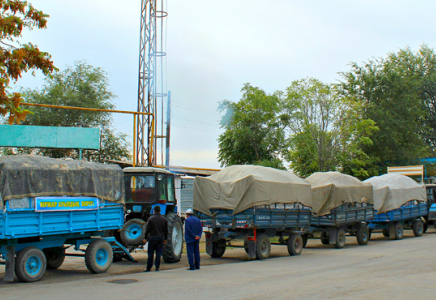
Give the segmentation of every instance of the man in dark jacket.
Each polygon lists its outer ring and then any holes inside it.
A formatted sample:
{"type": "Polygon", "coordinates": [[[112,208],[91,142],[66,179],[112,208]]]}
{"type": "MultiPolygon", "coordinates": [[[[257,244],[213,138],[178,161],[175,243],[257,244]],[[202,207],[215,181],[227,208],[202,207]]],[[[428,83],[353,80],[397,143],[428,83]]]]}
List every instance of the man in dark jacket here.
{"type": "Polygon", "coordinates": [[[200,269],[200,259],[199,244],[203,229],[201,223],[199,219],[193,215],[193,210],[189,208],[186,212],[187,217],[185,221],[185,238],[187,250],[187,254],[190,267],[186,270],[191,270],[200,269]]]}
{"type": "Polygon", "coordinates": [[[149,218],[147,225],[145,236],[145,240],[148,240],[148,255],[147,266],[144,272],[149,272],[151,269],[153,264],[154,252],[156,252],[156,256],[155,265],[156,271],[159,271],[161,257],[164,244],[166,244],[168,235],[168,228],[167,219],[160,214],[161,210],[159,206],[154,206],[154,215],[149,218]]]}

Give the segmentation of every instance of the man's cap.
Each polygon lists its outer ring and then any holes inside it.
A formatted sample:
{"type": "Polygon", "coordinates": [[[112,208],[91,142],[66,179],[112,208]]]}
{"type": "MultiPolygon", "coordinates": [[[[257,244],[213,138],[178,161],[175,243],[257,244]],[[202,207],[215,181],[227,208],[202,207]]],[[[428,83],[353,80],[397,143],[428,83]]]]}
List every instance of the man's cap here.
{"type": "Polygon", "coordinates": [[[185,213],[188,214],[193,214],[193,210],[192,209],[188,209],[188,211],[187,209],[185,213]]]}

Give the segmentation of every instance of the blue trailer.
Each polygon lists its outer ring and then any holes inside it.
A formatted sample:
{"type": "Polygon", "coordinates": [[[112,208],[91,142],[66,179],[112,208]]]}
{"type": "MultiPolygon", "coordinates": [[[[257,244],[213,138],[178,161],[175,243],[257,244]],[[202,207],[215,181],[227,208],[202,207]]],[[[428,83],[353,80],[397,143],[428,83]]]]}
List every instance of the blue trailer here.
{"type": "Polygon", "coordinates": [[[311,208],[298,203],[291,204],[274,204],[266,206],[257,206],[238,213],[234,215],[232,210],[220,209],[211,209],[212,216],[207,215],[197,211],[196,213],[205,228],[207,228],[206,235],[206,252],[212,257],[222,257],[225,252],[227,246],[238,247],[230,242],[233,240],[240,239],[244,240],[244,248],[250,258],[264,259],[270,257],[271,247],[270,237],[278,237],[278,243],[273,243],[277,245],[287,245],[289,255],[300,255],[303,248],[303,244],[302,233],[306,232],[309,228],[311,219],[311,208]]]}
{"type": "Polygon", "coordinates": [[[369,224],[370,236],[372,232],[382,232],[385,237],[398,240],[403,238],[403,229],[412,229],[415,236],[422,236],[424,230],[423,217],[428,216],[428,206],[427,202],[413,200],[407,202],[399,208],[384,213],[378,214],[376,213],[373,220],[369,224]]]}
{"type": "Polygon", "coordinates": [[[121,229],[124,223],[124,191],[123,172],[119,166],[67,159],[54,159],[41,156],[23,155],[0,157],[0,262],[6,265],[5,281],[13,281],[14,273],[20,281],[28,282],[40,280],[47,268],[56,269],[61,266],[66,256],[84,256],[87,268],[93,273],[101,273],[107,271],[113,259],[123,257],[134,261],[123,246],[113,237],[104,237],[105,232],[121,229]],[[65,251],[74,246],[76,252],[65,251]]]}
{"type": "Polygon", "coordinates": [[[320,216],[313,215],[311,219],[311,224],[308,233],[303,235],[304,243],[305,246],[308,238],[319,238],[324,245],[333,244],[337,248],[343,248],[346,243],[346,235],[347,231],[351,235],[355,235],[359,245],[367,245],[369,238],[369,234],[367,225],[368,221],[374,219],[374,207],[365,203],[347,203],[331,210],[331,213],[326,215],[320,216]]]}
{"type": "Polygon", "coordinates": [[[31,198],[16,199],[5,201],[4,211],[0,211],[0,253],[1,263],[6,265],[5,281],[13,281],[14,271],[19,280],[25,282],[37,281],[42,277],[46,269],[56,269],[61,266],[66,256],[84,256],[87,268],[93,273],[101,273],[107,271],[111,265],[114,254],[120,255],[134,262],[134,260],[122,245],[117,242],[114,237],[103,237],[105,230],[121,229],[124,223],[124,209],[123,204],[116,204],[93,197],[37,197],[31,198]],[[72,247],[84,253],[66,253],[66,249],[72,247]],[[85,250],[80,246],[88,245],[85,250]]]}

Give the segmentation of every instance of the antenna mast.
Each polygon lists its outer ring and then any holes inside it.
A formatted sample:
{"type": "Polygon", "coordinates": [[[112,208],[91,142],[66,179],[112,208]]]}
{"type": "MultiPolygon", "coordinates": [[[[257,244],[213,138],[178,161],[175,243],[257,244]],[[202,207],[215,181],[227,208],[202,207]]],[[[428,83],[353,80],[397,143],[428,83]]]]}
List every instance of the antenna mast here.
{"type": "Polygon", "coordinates": [[[166,79],[164,76],[164,70],[166,62],[166,37],[164,36],[166,31],[166,20],[167,14],[166,9],[165,0],[141,0],[140,44],[139,55],[138,105],[137,110],[139,112],[153,113],[155,117],[154,124],[151,116],[142,115],[138,116],[136,143],[136,160],[139,166],[157,165],[159,159],[159,164],[163,165],[165,164],[169,165],[169,147],[170,105],[169,92],[166,92],[166,79]],[[167,115],[166,122],[164,116],[166,112],[167,115]],[[154,135],[152,142],[152,132],[154,135]]]}

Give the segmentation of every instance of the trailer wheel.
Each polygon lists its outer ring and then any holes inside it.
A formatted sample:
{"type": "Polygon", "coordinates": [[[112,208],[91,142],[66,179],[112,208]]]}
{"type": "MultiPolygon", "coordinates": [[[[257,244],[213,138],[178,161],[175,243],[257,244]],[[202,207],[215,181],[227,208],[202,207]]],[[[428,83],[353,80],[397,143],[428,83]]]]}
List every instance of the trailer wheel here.
{"type": "MultiPolygon", "coordinates": [[[[213,242],[212,243],[212,252],[211,257],[214,258],[220,258],[224,255],[226,248],[226,244],[225,240],[219,240],[221,241],[213,242]]],[[[247,249],[247,254],[248,252],[248,247],[247,249]]]]}
{"type": "Polygon", "coordinates": [[[146,222],[141,219],[132,219],[126,222],[122,228],[120,234],[121,239],[124,245],[125,245],[129,246],[134,245],[134,246],[142,244],[145,236],[146,222]]]}
{"type": "Polygon", "coordinates": [[[304,249],[307,245],[309,237],[306,233],[305,235],[302,235],[303,243],[303,247],[304,249]]]}
{"type": "Polygon", "coordinates": [[[329,238],[326,233],[327,232],[323,232],[322,231],[321,236],[320,238],[323,245],[329,245],[329,238]]]}
{"type": "Polygon", "coordinates": [[[113,258],[112,262],[118,262],[122,261],[123,257],[120,253],[113,253],[113,258]]]}
{"type": "Polygon", "coordinates": [[[372,239],[371,238],[372,232],[374,230],[370,229],[368,231],[368,240],[372,239]]]}
{"type": "Polygon", "coordinates": [[[162,255],[163,259],[166,263],[172,263],[180,261],[182,255],[183,245],[183,227],[181,218],[175,213],[171,213],[166,216],[168,223],[168,238],[167,242],[164,246],[162,255]]]}
{"type": "Polygon", "coordinates": [[[382,231],[383,236],[387,237],[391,236],[389,234],[389,230],[387,228],[383,228],[382,231]]]}
{"type": "Polygon", "coordinates": [[[423,232],[426,233],[428,229],[428,224],[426,223],[424,224],[423,225],[423,232]]]}
{"type": "Polygon", "coordinates": [[[301,235],[297,233],[292,233],[287,241],[287,246],[289,255],[293,256],[296,255],[300,255],[302,251],[303,247],[303,239],[301,235]]]}
{"type": "Polygon", "coordinates": [[[244,249],[247,254],[249,253],[248,244],[248,242],[245,238],[244,241],[244,249]]]}
{"type": "Polygon", "coordinates": [[[394,239],[399,240],[403,238],[403,227],[401,223],[400,222],[396,222],[394,226],[395,230],[395,232],[394,239]]]}
{"type": "Polygon", "coordinates": [[[112,263],[113,259],[113,251],[111,246],[106,240],[102,239],[96,239],[89,244],[85,252],[85,262],[87,267],[90,272],[95,274],[102,273],[106,272],[110,267],[112,263]]]}
{"type": "Polygon", "coordinates": [[[334,244],[335,248],[343,248],[345,246],[346,242],[346,237],[345,230],[342,228],[338,228],[336,232],[336,243],[334,244]]]}
{"type": "Polygon", "coordinates": [[[363,224],[357,228],[356,234],[356,238],[359,245],[367,245],[369,240],[369,231],[367,226],[363,224]]]}
{"type": "Polygon", "coordinates": [[[265,234],[263,233],[258,235],[256,245],[256,259],[265,259],[270,257],[271,249],[271,243],[269,237],[265,234]]]}
{"type": "Polygon", "coordinates": [[[25,248],[19,252],[16,258],[15,267],[15,273],[18,279],[23,282],[31,282],[38,281],[42,277],[45,272],[47,263],[46,258],[42,250],[36,247],[31,246],[25,248]]]}
{"type": "Polygon", "coordinates": [[[57,269],[63,264],[65,257],[65,249],[62,247],[58,247],[54,248],[47,248],[43,250],[44,253],[46,257],[47,265],[47,269],[57,269]]]}
{"type": "Polygon", "coordinates": [[[415,236],[417,237],[422,236],[424,232],[424,228],[423,224],[421,220],[416,220],[413,224],[413,231],[415,236]]]}

